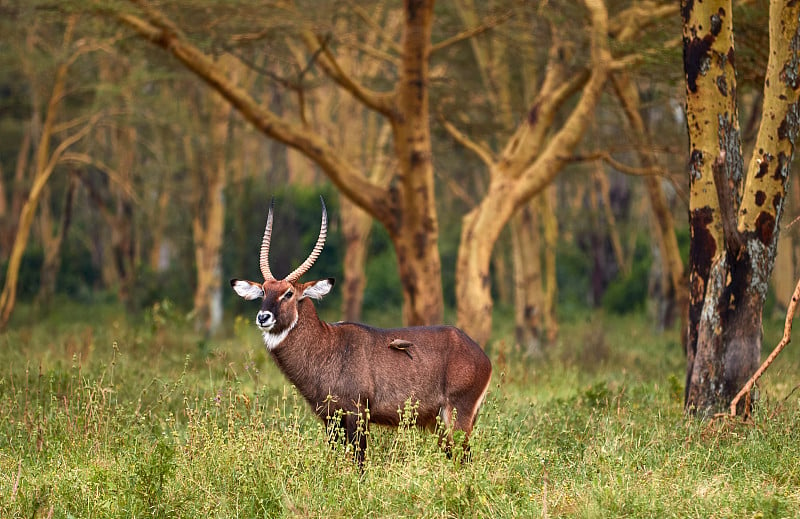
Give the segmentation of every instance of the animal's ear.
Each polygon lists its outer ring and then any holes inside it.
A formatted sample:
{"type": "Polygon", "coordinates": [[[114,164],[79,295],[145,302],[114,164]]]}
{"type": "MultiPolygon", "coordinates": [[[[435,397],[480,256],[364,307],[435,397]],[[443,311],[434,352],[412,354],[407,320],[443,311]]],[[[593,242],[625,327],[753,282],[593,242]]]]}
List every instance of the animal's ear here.
{"type": "Polygon", "coordinates": [[[252,300],[262,298],[264,297],[264,291],[262,285],[250,281],[234,279],[230,279],[230,283],[235,292],[240,296],[246,300],[252,300]]]}
{"type": "Polygon", "coordinates": [[[334,278],[327,278],[321,280],[313,281],[303,284],[303,290],[300,299],[308,297],[315,299],[320,299],[329,293],[334,284],[334,278]]]}

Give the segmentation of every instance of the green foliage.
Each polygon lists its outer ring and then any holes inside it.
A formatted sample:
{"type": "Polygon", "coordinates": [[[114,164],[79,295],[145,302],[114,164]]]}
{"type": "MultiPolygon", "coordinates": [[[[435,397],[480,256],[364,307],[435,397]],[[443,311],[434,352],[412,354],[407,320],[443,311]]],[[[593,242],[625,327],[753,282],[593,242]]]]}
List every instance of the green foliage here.
{"type": "Polygon", "coordinates": [[[193,269],[185,269],[176,263],[169,266],[166,270],[158,272],[151,269],[145,265],[141,265],[137,273],[137,281],[132,288],[131,301],[130,306],[137,310],[144,310],[163,300],[169,300],[183,309],[188,311],[192,306],[193,298],[193,292],[192,288],[196,282],[196,274],[193,269]]]}
{"type": "Polygon", "coordinates": [[[610,283],[603,296],[602,305],[608,311],[621,314],[641,311],[645,306],[648,295],[648,282],[652,261],[647,249],[648,245],[641,239],[637,244],[633,260],[630,275],[616,279],[610,283]]]}
{"type": "MultiPolygon", "coordinates": [[[[493,356],[494,378],[471,441],[471,461],[465,461],[457,442],[451,459],[438,446],[438,435],[414,427],[415,402],[397,410],[403,426],[396,430],[371,426],[364,473],[359,472],[344,443],[328,444],[328,432],[266,356],[257,331],[245,318],[233,323],[233,336],[209,345],[206,354],[196,351],[197,338],[170,305],[158,304],[144,323],[129,322],[117,308],[74,307],[70,314],[14,327],[0,337],[0,360],[5,368],[0,377],[0,517],[293,517],[297,516],[486,517],[683,517],[692,516],[791,517],[800,505],[800,460],[796,451],[799,400],[793,391],[800,362],[798,352],[787,349],[763,379],[755,427],[723,422],[713,424],[684,417],[679,398],[684,362],[674,331],[655,336],[640,317],[594,316],[563,325],[562,340],[537,362],[525,361],[517,351],[493,356]],[[606,344],[602,362],[588,370],[578,360],[598,344],[606,344]]],[[[767,323],[765,345],[777,341],[781,323],[767,323]]]]}
{"type": "MultiPolygon", "coordinates": [[[[23,255],[18,276],[18,280],[17,284],[18,288],[17,297],[20,301],[30,301],[37,294],[40,285],[41,269],[44,259],[44,255],[41,248],[36,248],[30,247],[23,255]]],[[[0,265],[0,283],[5,285],[5,279],[8,268],[8,258],[4,258],[0,265]]]]}
{"type": "Polygon", "coordinates": [[[396,308],[398,313],[402,304],[402,292],[394,249],[387,232],[380,224],[374,223],[372,228],[368,254],[369,261],[366,266],[367,283],[365,289],[363,303],[364,308],[379,308],[382,313],[391,308],[396,308]]]}
{"type": "Polygon", "coordinates": [[[587,293],[587,288],[590,284],[590,276],[592,265],[591,257],[573,244],[561,242],[558,247],[556,269],[559,303],[563,303],[569,306],[575,306],[583,308],[587,307],[589,300],[587,293]]]}

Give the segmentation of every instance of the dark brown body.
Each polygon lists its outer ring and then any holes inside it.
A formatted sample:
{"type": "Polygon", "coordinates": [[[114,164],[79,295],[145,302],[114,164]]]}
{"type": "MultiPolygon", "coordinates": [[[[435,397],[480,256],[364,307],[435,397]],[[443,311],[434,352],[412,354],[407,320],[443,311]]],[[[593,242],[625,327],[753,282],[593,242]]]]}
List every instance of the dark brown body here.
{"type": "Polygon", "coordinates": [[[381,329],[355,323],[326,323],[319,320],[313,304],[308,298],[297,304],[300,323],[272,353],[278,366],[323,420],[339,408],[347,412],[357,412],[369,408],[370,422],[383,425],[397,425],[406,401],[418,402],[417,426],[434,427],[438,415],[448,425],[470,434],[479,405],[487,389],[491,373],[490,361],[480,347],[459,329],[448,326],[439,326],[381,329]],[[410,355],[389,346],[394,339],[404,339],[414,344],[408,348],[410,355]],[[457,409],[455,422],[450,424],[453,409],[457,409]]]}
{"type": "Polygon", "coordinates": [[[461,330],[448,326],[381,329],[355,323],[325,323],[319,319],[312,300],[324,297],[334,287],[334,279],[330,278],[302,283],[298,280],[314,263],[322,250],[327,232],[327,212],[322,201],[322,220],[319,238],[312,252],[304,262],[284,279],[278,280],[272,275],[268,260],[272,226],[272,205],[269,212],[260,255],[260,267],[265,279],[263,283],[232,278],[231,285],[237,294],[247,300],[262,300],[255,322],[263,334],[265,344],[279,367],[309,403],[317,415],[329,425],[343,425],[348,441],[354,445],[358,463],[363,462],[367,438],[359,432],[359,420],[385,425],[398,425],[407,403],[415,407],[416,425],[433,428],[439,417],[447,433],[446,446],[450,447],[453,429],[465,432],[465,450],[479,408],[487,391],[492,370],[490,361],[480,347],[461,330]],[[341,424],[330,422],[341,419],[341,424]]]}

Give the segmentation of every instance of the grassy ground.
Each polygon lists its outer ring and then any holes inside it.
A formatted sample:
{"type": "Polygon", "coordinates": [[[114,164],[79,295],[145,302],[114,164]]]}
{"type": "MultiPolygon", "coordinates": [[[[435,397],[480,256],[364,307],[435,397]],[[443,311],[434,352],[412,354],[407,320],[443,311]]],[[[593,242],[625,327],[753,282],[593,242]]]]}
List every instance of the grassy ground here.
{"type": "MultiPolygon", "coordinates": [[[[170,307],[156,306],[143,321],[128,319],[120,308],[66,308],[45,318],[23,311],[0,341],[0,517],[409,517],[794,517],[800,509],[800,441],[798,383],[799,356],[791,346],[768,372],[761,387],[755,425],[712,424],[685,418],[681,408],[684,362],[676,332],[660,334],[651,330],[645,318],[616,318],[593,315],[564,325],[560,342],[543,360],[525,360],[502,337],[490,350],[496,373],[472,440],[473,461],[449,460],[437,448],[434,435],[414,429],[372,429],[366,469],[361,475],[340,446],[332,450],[325,442],[325,431],[267,357],[248,316],[232,322],[227,338],[207,342],[196,336],[170,307]]],[[[780,335],[780,322],[766,331],[765,349],[771,349],[780,335]]]]}

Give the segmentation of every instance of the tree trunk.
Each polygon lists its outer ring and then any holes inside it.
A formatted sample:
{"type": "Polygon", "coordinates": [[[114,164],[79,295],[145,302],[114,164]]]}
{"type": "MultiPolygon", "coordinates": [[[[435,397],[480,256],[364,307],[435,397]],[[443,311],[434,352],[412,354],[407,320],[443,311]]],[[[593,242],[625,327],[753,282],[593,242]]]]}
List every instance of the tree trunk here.
{"type": "MultiPolygon", "coordinates": [[[[2,224],[0,235],[0,257],[9,257],[14,241],[18,224],[18,219],[27,193],[24,184],[25,175],[28,170],[28,164],[32,138],[32,131],[33,121],[29,124],[25,125],[22,141],[17,152],[17,157],[14,176],[11,187],[11,198],[6,216],[1,220],[2,224]]],[[[39,116],[34,112],[33,117],[39,116]]]]}
{"type": "MultiPolygon", "coordinates": [[[[514,259],[515,337],[517,342],[526,354],[538,357],[542,352],[543,326],[543,308],[544,296],[540,255],[541,247],[541,235],[537,218],[537,208],[533,202],[524,206],[512,219],[512,232],[514,259]]],[[[537,202],[544,198],[537,196],[537,202]]]]}
{"type": "MultiPolygon", "coordinates": [[[[61,156],[67,148],[79,140],[88,133],[89,125],[63,140],[55,150],[49,149],[53,130],[65,92],[67,72],[70,61],[66,60],[58,65],[36,152],[35,167],[31,189],[21,209],[16,233],[9,258],[4,287],[0,295],[0,329],[5,327],[15,306],[19,271],[33,222],[43,190],[61,156]]],[[[68,18],[63,39],[62,49],[66,50],[71,46],[74,30],[78,17],[74,15],[68,18]]]]}
{"type": "Polygon", "coordinates": [[[441,323],[443,312],[443,299],[441,283],[441,266],[438,248],[438,218],[436,213],[429,124],[428,63],[434,0],[406,0],[404,4],[404,28],[401,46],[401,68],[394,92],[385,93],[375,92],[360,85],[338,67],[329,49],[321,49],[316,63],[335,81],[367,107],[390,119],[399,169],[389,189],[376,184],[362,174],[359,168],[348,161],[317,132],[290,122],[258,103],[206,55],[186,40],[179,29],[151,4],[136,3],[147,20],[126,13],[117,13],[117,18],[156,45],[166,50],[225,97],[249,122],[269,137],[299,150],[316,163],[342,193],[381,222],[390,234],[396,252],[403,291],[403,321],[410,325],[441,323]]]}
{"type": "Polygon", "coordinates": [[[342,292],[342,315],[344,320],[355,322],[360,321],[361,317],[364,292],[366,285],[365,266],[372,220],[370,216],[347,199],[342,198],[340,202],[342,234],[345,243],[344,266],[344,280],[342,292]]]}
{"type": "Polygon", "coordinates": [[[547,343],[551,344],[555,343],[558,333],[558,322],[556,310],[558,289],[556,267],[556,252],[558,241],[558,222],[555,210],[557,193],[554,185],[550,185],[545,191],[542,198],[542,216],[544,231],[544,295],[543,318],[547,343]]]}
{"type": "MultiPolygon", "coordinates": [[[[196,202],[192,222],[197,275],[193,305],[193,311],[196,329],[210,335],[217,331],[222,319],[222,284],[221,251],[225,228],[225,204],[224,191],[227,180],[227,163],[226,152],[229,140],[229,124],[231,113],[231,105],[216,92],[209,92],[210,101],[207,130],[207,143],[208,154],[194,154],[187,144],[187,157],[193,156],[189,163],[195,174],[194,195],[196,202]],[[208,157],[208,160],[198,160],[199,157],[208,157]]],[[[230,70],[235,65],[229,60],[221,65],[230,70]]]]}
{"type": "Polygon", "coordinates": [[[5,242],[10,234],[10,211],[9,209],[10,205],[8,201],[6,183],[2,166],[0,163],[0,257],[5,257],[8,249],[5,242]]]}
{"type": "MultiPolygon", "coordinates": [[[[58,274],[61,264],[61,250],[71,223],[73,200],[78,178],[73,173],[69,180],[62,216],[54,236],[50,236],[52,224],[51,218],[43,218],[41,229],[44,252],[44,259],[41,270],[39,291],[36,298],[40,305],[45,305],[50,301],[56,290],[58,274]]],[[[41,214],[49,214],[49,210],[45,212],[43,206],[41,214]]]]}
{"type": "Polygon", "coordinates": [[[631,269],[631,261],[626,255],[617,227],[616,218],[613,211],[611,196],[611,185],[602,163],[596,160],[593,176],[595,186],[600,198],[600,204],[608,231],[608,235],[611,245],[615,261],[619,271],[623,277],[627,277],[630,273],[631,269]]]}
{"type": "MultiPolygon", "coordinates": [[[[135,287],[136,279],[136,260],[137,256],[134,221],[134,206],[129,193],[125,192],[118,187],[116,183],[109,182],[108,186],[109,206],[113,205],[113,213],[109,213],[111,226],[111,249],[119,282],[118,297],[123,303],[130,304],[135,287]]],[[[131,126],[114,130],[111,135],[110,149],[116,150],[113,158],[117,164],[117,175],[125,184],[130,185],[136,163],[136,150],[137,132],[136,128],[131,126]]]]}
{"type": "MultiPolygon", "coordinates": [[[[660,252],[663,273],[661,283],[664,288],[661,299],[657,304],[665,308],[665,312],[658,312],[665,317],[659,325],[663,327],[670,327],[676,315],[684,315],[688,299],[688,293],[684,280],[684,265],[678,246],[673,219],[666,196],[663,191],[661,177],[649,176],[644,179],[647,193],[655,223],[654,227],[656,242],[660,252]]],[[[643,168],[652,168],[658,164],[652,150],[651,140],[640,111],[640,102],[638,90],[627,74],[618,72],[611,77],[615,93],[622,106],[629,125],[629,136],[634,142],[639,162],[643,168]]]]}
{"type": "Polygon", "coordinates": [[[153,226],[151,228],[151,248],[148,261],[149,267],[152,272],[161,272],[165,266],[162,257],[163,248],[166,246],[164,239],[165,221],[167,217],[167,209],[169,202],[169,192],[163,182],[159,182],[159,190],[154,210],[153,226]]]}
{"type": "Polygon", "coordinates": [[[402,39],[402,51],[403,59],[398,80],[396,114],[391,120],[393,130],[394,146],[399,173],[399,193],[390,187],[390,199],[395,200],[402,218],[393,218],[389,232],[395,247],[403,293],[403,321],[411,325],[423,325],[441,323],[443,316],[443,296],[441,282],[441,266],[438,245],[438,220],[435,203],[432,149],[429,121],[429,60],[434,0],[406,0],[404,7],[405,24],[402,39]]]}
{"type": "Polygon", "coordinates": [[[586,5],[591,14],[592,70],[588,77],[576,76],[566,79],[561,61],[563,54],[557,40],[551,48],[551,58],[541,90],[527,117],[509,141],[500,159],[490,165],[490,187],[485,197],[477,207],[464,216],[457,262],[456,289],[458,324],[480,344],[487,344],[491,333],[493,302],[491,298],[489,268],[492,250],[500,233],[518,207],[547,187],[564,166],[564,159],[577,145],[589,123],[606,81],[610,56],[607,46],[607,13],[601,1],[585,0],[586,5]],[[582,94],[561,128],[544,144],[558,109],[582,83],[582,94]]]}
{"type": "Polygon", "coordinates": [[[798,77],[795,64],[800,60],[800,47],[793,42],[800,41],[800,5],[793,2],[772,1],[770,7],[770,50],[766,76],[763,115],[753,156],[748,167],[744,172],[736,103],[732,11],[730,1],[686,2],[682,2],[688,123],[690,140],[690,223],[692,234],[690,253],[690,298],[687,355],[686,411],[704,416],[723,411],[759,365],[762,334],[761,326],[763,305],[774,260],[787,179],[798,128],[798,77]]]}

